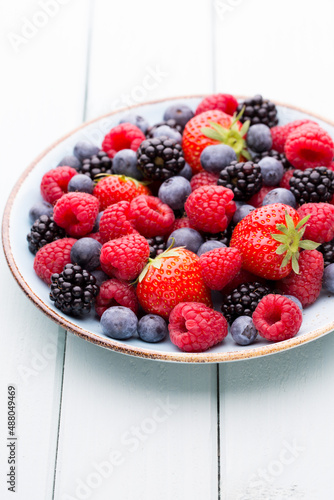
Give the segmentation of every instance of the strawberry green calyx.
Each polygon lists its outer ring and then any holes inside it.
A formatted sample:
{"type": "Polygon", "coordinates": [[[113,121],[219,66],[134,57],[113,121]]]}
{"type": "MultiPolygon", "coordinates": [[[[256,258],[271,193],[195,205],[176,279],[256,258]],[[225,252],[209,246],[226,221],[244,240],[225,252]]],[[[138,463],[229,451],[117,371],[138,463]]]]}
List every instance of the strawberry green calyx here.
{"type": "Polygon", "coordinates": [[[173,246],[175,242],[174,238],[172,238],[172,242],[168,249],[163,252],[153,259],[149,258],[147,264],[139,276],[138,281],[139,283],[142,282],[146,275],[150,267],[151,266],[152,266],[157,269],[160,269],[164,258],[171,257],[180,257],[180,255],[177,250],[181,248],[185,248],[184,246],[173,248],[173,246]]]}
{"type": "Polygon", "coordinates": [[[286,224],[277,224],[276,227],[281,234],[271,234],[271,237],[280,244],[275,252],[279,255],[284,255],[284,257],[280,267],[283,268],[291,261],[292,268],[295,273],[299,275],[299,266],[298,262],[299,256],[299,248],[310,250],[316,249],[321,244],[308,240],[302,240],[306,228],[305,224],[306,224],[311,214],[310,214],[305,217],[295,226],[292,218],[285,210],[285,218],[286,224]]]}

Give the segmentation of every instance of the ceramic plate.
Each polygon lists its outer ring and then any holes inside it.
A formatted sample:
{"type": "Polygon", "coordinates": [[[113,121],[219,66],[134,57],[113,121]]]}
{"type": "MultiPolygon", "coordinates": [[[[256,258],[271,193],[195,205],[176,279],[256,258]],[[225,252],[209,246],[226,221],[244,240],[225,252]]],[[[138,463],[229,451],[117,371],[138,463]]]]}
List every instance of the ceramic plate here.
{"type": "MultiPolygon", "coordinates": [[[[93,314],[83,319],[75,319],[63,314],[53,306],[48,297],[49,289],[33,272],[33,255],[28,251],[26,236],[30,229],[28,210],[36,201],[41,200],[39,186],[43,174],[56,166],[65,155],[72,154],[74,145],[81,140],[89,140],[100,147],[104,135],[119,122],[128,109],[115,112],[84,124],[80,127],[48,148],[25,170],[15,186],[6,205],[3,223],[3,244],[8,264],[15,278],[28,297],[49,317],[64,328],[85,339],[106,348],[130,355],[167,361],[198,363],[225,362],[262,356],[285,350],[313,340],[334,330],[334,320],[333,295],[323,292],[317,302],[303,311],[303,325],[297,336],[289,340],[276,343],[270,343],[260,339],[250,346],[241,347],[235,344],[230,335],[219,345],[204,353],[195,354],[182,353],[168,340],[155,344],[149,344],[137,339],[132,339],[125,342],[111,339],[102,334],[98,321],[93,314]],[[21,216],[26,213],[26,217],[21,216]]],[[[194,110],[201,99],[201,95],[196,97],[176,98],[153,102],[133,107],[133,111],[143,116],[152,124],[161,121],[165,109],[168,105],[186,102],[194,110]]],[[[307,118],[314,119],[334,137],[334,124],[297,109],[284,105],[278,105],[280,125],[296,119],[307,118]]]]}

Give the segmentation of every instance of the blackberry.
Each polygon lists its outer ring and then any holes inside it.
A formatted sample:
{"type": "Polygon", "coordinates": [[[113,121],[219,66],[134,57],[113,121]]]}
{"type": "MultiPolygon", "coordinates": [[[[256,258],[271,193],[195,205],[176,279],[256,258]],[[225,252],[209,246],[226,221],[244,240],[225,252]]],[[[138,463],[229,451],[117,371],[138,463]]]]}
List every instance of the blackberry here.
{"type": "Polygon", "coordinates": [[[169,119],[164,121],[163,121],[153,125],[153,126],[149,128],[146,134],[147,138],[153,138],[153,134],[154,132],[158,127],[166,125],[176,130],[180,133],[182,134],[184,128],[173,119],[169,119]]]}
{"type": "Polygon", "coordinates": [[[209,241],[213,240],[218,241],[222,243],[227,246],[229,246],[232,235],[233,229],[234,231],[234,226],[230,224],[223,232],[215,233],[203,233],[202,235],[205,241],[209,241]]]}
{"type": "Polygon", "coordinates": [[[163,137],[148,139],[142,142],[139,147],[137,152],[138,160],[138,167],[146,178],[150,179],[163,181],[178,174],[183,169],[185,162],[181,145],[175,141],[164,136],[163,137]]]}
{"type": "Polygon", "coordinates": [[[111,174],[112,164],[112,160],[108,157],[107,153],[101,150],[95,155],[94,155],[89,158],[83,160],[80,172],[88,176],[93,180],[94,180],[97,175],[104,174],[111,174]]]}
{"type": "Polygon", "coordinates": [[[238,104],[237,111],[238,115],[245,106],[245,110],[240,120],[242,123],[249,119],[252,125],[261,123],[266,125],[271,128],[278,124],[277,111],[275,104],[267,99],[263,99],[261,95],[256,95],[252,98],[250,98],[238,104]]]}
{"type": "Polygon", "coordinates": [[[72,264],[66,264],[63,270],[60,274],[56,273],[51,276],[51,284],[50,299],[54,302],[56,307],[66,314],[69,314],[75,316],[81,316],[90,312],[92,304],[94,303],[95,299],[99,292],[99,288],[96,284],[96,278],[87,271],[82,269],[80,266],[72,264]]]}
{"type": "Polygon", "coordinates": [[[308,168],[304,170],[295,170],[289,182],[291,191],[300,205],[307,203],[330,202],[334,193],[334,172],[324,167],[317,167],[313,168],[308,168]]]}
{"type": "Polygon", "coordinates": [[[221,308],[222,312],[226,319],[231,324],[238,316],[249,316],[251,317],[260,300],[271,292],[270,288],[258,282],[253,282],[240,285],[229,294],[224,296],[221,308]]]}
{"type": "Polygon", "coordinates": [[[148,244],[149,242],[150,254],[149,258],[153,259],[162,253],[167,249],[167,244],[166,246],[165,240],[163,236],[155,236],[157,237],[147,238],[148,244]]]}
{"type": "Polygon", "coordinates": [[[262,159],[269,156],[274,158],[281,162],[285,170],[288,170],[293,168],[289,161],[287,159],[284,153],[280,153],[275,150],[268,150],[270,151],[265,151],[261,153],[257,153],[252,159],[253,162],[257,163],[262,159]]]}
{"type": "Polygon", "coordinates": [[[65,229],[61,228],[54,222],[53,217],[46,215],[41,215],[34,223],[31,228],[30,232],[27,236],[28,246],[30,251],[34,254],[36,254],[38,250],[47,244],[58,239],[64,238],[66,235],[65,229]]]}
{"type": "Polygon", "coordinates": [[[217,184],[218,185],[223,186],[232,190],[234,194],[234,200],[240,201],[244,201],[249,199],[262,188],[262,175],[260,166],[251,161],[243,162],[232,161],[231,164],[221,170],[217,184]]]}
{"type": "Polygon", "coordinates": [[[326,267],[331,264],[334,263],[334,238],[330,241],[322,244],[316,249],[319,251],[323,254],[324,260],[324,266],[326,267]]]}

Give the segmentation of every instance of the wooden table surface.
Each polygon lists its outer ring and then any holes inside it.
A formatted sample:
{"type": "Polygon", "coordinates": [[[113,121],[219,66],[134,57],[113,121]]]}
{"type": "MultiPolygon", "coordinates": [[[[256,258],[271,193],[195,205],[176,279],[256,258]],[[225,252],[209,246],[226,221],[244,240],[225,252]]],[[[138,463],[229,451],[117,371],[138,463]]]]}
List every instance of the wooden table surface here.
{"type": "MultiPolygon", "coordinates": [[[[24,295],[11,276],[2,253],[1,264],[0,435],[0,498],[22,500],[157,500],[259,500],[284,499],[327,500],[334,498],[333,474],[334,450],[334,338],[332,334],[293,350],[260,359],[217,365],[195,366],[136,359],[102,349],[64,331],[41,313],[24,295]],[[15,494],[7,490],[7,385],[16,386],[17,422],[17,481],[15,494]]],[[[334,120],[333,75],[334,32],[332,28],[334,2],[306,0],[271,2],[263,0],[171,0],[167,3],[150,0],[117,2],[112,0],[18,0],[11,2],[3,0],[1,21],[1,161],[0,202],[2,210],[16,180],[32,159],[53,141],[86,120],[118,108],[166,96],[226,92],[249,96],[258,93],[275,100],[293,104],[334,120]]]]}

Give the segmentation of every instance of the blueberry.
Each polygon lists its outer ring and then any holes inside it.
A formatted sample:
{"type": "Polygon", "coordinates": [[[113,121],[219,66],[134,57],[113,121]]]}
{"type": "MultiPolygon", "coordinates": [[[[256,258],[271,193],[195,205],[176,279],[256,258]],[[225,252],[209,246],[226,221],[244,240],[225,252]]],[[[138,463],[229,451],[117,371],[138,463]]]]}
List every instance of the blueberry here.
{"type": "Polygon", "coordinates": [[[272,139],[271,132],[269,127],[263,124],[255,124],[250,127],[247,134],[247,146],[254,151],[258,153],[270,150],[272,146],[272,139]]]}
{"type": "Polygon", "coordinates": [[[184,246],[190,251],[196,253],[201,245],[205,242],[199,232],[191,228],[184,227],[176,230],[171,233],[167,241],[167,248],[173,243],[172,237],[175,241],[173,246],[176,247],[184,246]]]}
{"type": "Polygon", "coordinates": [[[180,105],[172,105],[168,107],[165,111],[163,118],[164,121],[171,119],[175,120],[177,124],[182,126],[183,128],[189,120],[194,117],[194,113],[189,106],[182,104],[178,104],[180,105]]]}
{"type": "Polygon", "coordinates": [[[294,196],[291,191],[284,188],[275,188],[266,194],[263,201],[262,206],[268,205],[276,203],[280,203],[288,205],[294,208],[296,207],[296,200],[294,196]]]}
{"type": "Polygon", "coordinates": [[[323,285],[324,289],[332,293],[334,293],[334,263],[327,265],[324,270],[323,279],[323,285]]]}
{"type": "Polygon", "coordinates": [[[76,157],[81,161],[90,157],[97,154],[100,150],[99,148],[87,142],[81,141],[75,145],[74,150],[73,152],[76,157]]]}
{"type": "Polygon", "coordinates": [[[128,113],[124,115],[123,116],[119,123],[130,123],[136,126],[137,126],[145,135],[149,127],[149,124],[146,119],[139,115],[137,115],[133,113],[128,113]]]}
{"type": "Polygon", "coordinates": [[[275,158],[268,156],[259,161],[258,164],[260,167],[264,186],[274,186],[278,185],[282,178],[284,173],[284,169],[281,162],[275,158]]]}
{"type": "Polygon", "coordinates": [[[300,301],[297,297],[290,295],[285,295],[285,297],[289,298],[291,300],[296,303],[296,305],[301,309],[299,310],[303,310],[303,307],[300,301]]]}
{"type": "Polygon", "coordinates": [[[217,240],[209,240],[205,242],[198,248],[197,254],[199,257],[203,254],[207,252],[217,248],[222,248],[227,246],[223,243],[217,240]]]}
{"type": "Polygon", "coordinates": [[[234,225],[238,224],[239,222],[251,212],[256,208],[252,206],[247,204],[245,204],[235,210],[232,221],[234,225]]]}
{"type": "Polygon", "coordinates": [[[76,156],[72,155],[67,155],[69,156],[65,156],[59,163],[58,166],[67,166],[77,169],[75,170],[80,170],[81,166],[82,166],[81,162],[76,156]]]}
{"type": "Polygon", "coordinates": [[[178,173],[178,175],[183,177],[190,181],[193,175],[191,167],[186,163],[182,170],[178,173]]]}
{"type": "Polygon", "coordinates": [[[130,309],[126,307],[120,306],[114,306],[107,309],[103,314],[100,321],[102,332],[109,337],[114,339],[123,340],[130,338],[137,333],[138,319],[134,312],[130,309]]]}
{"type": "Polygon", "coordinates": [[[141,318],[138,323],[138,334],[140,339],[146,342],[154,343],[165,339],[167,335],[168,331],[167,325],[164,319],[157,315],[149,314],[141,318]]]}
{"type": "Polygon", "coordinates": [[[162,202],[168,205],[174,210],[182,209],[187,198],[192,192],[190,182],[182,176],[175,176],[168,179],[162,183],[160,187],[158,192],[158,196],[162,202]]]}
{"type": "Polygon", "coordinates": [[[153,137],[155,138],[164,136],[174,140],[181,145],[182,141],[182,136],[179,131],[176,130],[167,125],[161,125],[153,130],[153,137]]]}
{"type": "Polygon", "coordinates": [[[32,225],[40,216],[45,215],[52,217],[53,213],[53,206],[49,203],[43,200],[34,204],[29,211],[29,221],[30,221],[32,225]]]}
{"type": "Polygon", "coordinates": [[[68,192],[73,192],[75,191],[88,193],[91,195],[94,189],[94,183],[92,179],[86,175],[84,174],[78,174],[73,176],[70,180],[68,184],[68,192]]]}
{"type": "Polygon", "coordinates": [[[130,149],[122,149],[116,153],[113,159],[112,171],[114,174],[123,175],[139,180],[143,180],[143,176],[137,167],[137,156],[136,152],[130,149]]]}
{"type": "Polygon", "coordinates": [[[240,316],[231,324],[230,330],[233,340],[239,345],[249,345],[253,343],[258,335],[258,331],[256,330],[251,317],[247,316],[240,316]]]}
{"type": "Polygon", "coordinates": [[[100,221],[104,211],[100,211],[102,212],[99,212],[95,221],[94,226],[92,232],[94,233],[99,231],[100,221]]]}
{"type": "Polygon", "coordinates": [[[222,169],[229,165],[232,161],[236,161],[237,157],[235,152],[230,146],[223,144],[214,145],[208,146],[203,150],[200,156],[200,161],[203,168],[207,171],[214,174],[219,174],[222,169]]]}
{"type": "Polygon", "coordinates": [[[90,273],[96,278],[96,284],[99,286],[101,286],[103,282],[104,282],[110,279],[110,277],[105,273],[101,270],[95,270],[90,273]]]}
{"type": "Polygon", "coordinates": [[[96,269],[100,264],[100,256],[102,245],[96,240],[92,238],[88,237],[84,237],[75,242],[71,249],[70,256],[72,263],[80,266],[88,271],[92,271],[96,269]]]}

